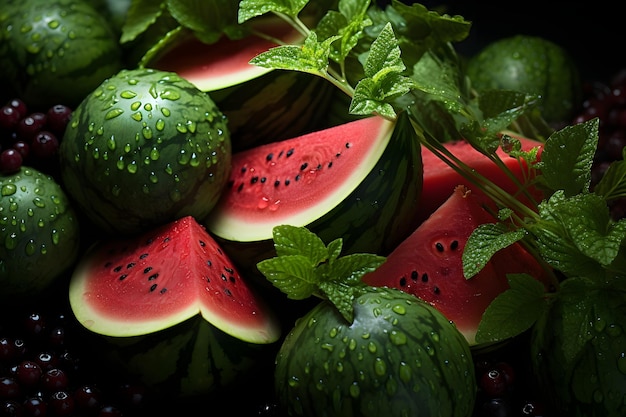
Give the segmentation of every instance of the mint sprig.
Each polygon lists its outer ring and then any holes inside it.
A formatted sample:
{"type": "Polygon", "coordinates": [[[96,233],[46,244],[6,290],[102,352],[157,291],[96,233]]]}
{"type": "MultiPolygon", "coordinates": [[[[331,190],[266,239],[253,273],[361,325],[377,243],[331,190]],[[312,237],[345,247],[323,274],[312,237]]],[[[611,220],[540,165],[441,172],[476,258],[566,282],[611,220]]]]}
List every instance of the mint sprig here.
{"type": "Polygon", "coordinates": [[[256,263],[258,270],[275,286],[291,299],[300,300],[314,296],[331,301],[347,321],[353,322],[353,302],[356,297],[366,291],[368,287],[361,279],[363,275],[374,270],[384,262],[385,257],[372,254],[352,254],[340,256],[342,248],[342,239],[338,238],[326,245],[317,235],[306,228],[287,225],[280,225],[273,228],[273,238],[276,256],[256,263]]]}

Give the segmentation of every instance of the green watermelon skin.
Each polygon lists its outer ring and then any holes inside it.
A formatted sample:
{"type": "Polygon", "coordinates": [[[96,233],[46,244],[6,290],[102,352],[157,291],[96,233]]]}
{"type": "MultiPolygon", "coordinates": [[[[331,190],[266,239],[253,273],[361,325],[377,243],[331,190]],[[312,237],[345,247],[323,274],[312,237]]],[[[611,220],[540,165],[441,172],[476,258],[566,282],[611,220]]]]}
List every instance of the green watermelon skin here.
{"type": "Polygon", "coordinates": [[[354,323],[349,324],[331,303],[322,301],[299,319],[282,344],[276,358],[275,387],[279,401],[290,415],[317,417],[378,417],[382,416],[467,417],[472,415],[476,392],[473,360],[468,346],[463,337],[449,321],[434,308],[412,296],[397,290],[385,289],[358,296],[354,303],[354,323]]]}
{"type": "Polygon", "coordinates": [[[93,350],[102,356],[101,364],[106,367],[107,375],[112,372],[125,374],[143,383],[154,396],[164,402],[164,407],[168,406],[170,401],[176,403],[197,398],[215,398],[221,392],[239,385],[259,367],[271,360],[275,350],[274,346],[246,342],[229,335],[218,329],[198,315],[186,321],[165,330],[146,335],[120,338],[90,335],[89,339],[93,350]]]}
{"type": "Polygon", "coordinates": [[[20,97],[34,108],[46,109],[55,104],[62,103],[73,108],[105,79],[119,71],[123,65],[121,48],[117,41],[115,33],[103,16],[89,3],[83,0],[32,0],[16,1],[4,2],[0,16],[0,79],[2,95],[6,98],[20,97]]]}
{"type": "Polygon", "coordinates": [[[105,234],[133,234],[184,216],[206,217],[215,205],[228,178],[231,159],[231,141],[225,118],[208,95],[174,73],[145,69],[121,70],[98,86],[73,112],[59,149],[62,178],[68,192],[89,219],[105,234]]]}

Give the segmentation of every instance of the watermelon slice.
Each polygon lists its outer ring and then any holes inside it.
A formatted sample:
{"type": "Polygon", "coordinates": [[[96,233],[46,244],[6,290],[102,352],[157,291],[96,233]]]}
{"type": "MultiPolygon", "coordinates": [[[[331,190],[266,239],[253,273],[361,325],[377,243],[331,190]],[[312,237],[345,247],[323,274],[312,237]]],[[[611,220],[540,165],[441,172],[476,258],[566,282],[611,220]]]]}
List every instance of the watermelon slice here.
{"type": "Polygon", "coordinates": [[[272,237],[273,228],[278,225],[306,226],[326,242],[342,237],[344,253],[364,252],[386,253],[396,246],[414,227],[412,222],[421,186],[421,166],[418,143],[414,131],[405,115],[393,122],[378,116],[372,116],[233,154],[231,174],[226,190],[213,210],[205,220],[208,229],[236,263],[247,271],[256,271],[256,262],[275,255],[272,237]]]}
{"type": "Polygon", "coordinates": [[[246,342],[264,344],[276,341],[280,334],[278,324],[263,301],[239,274],[228,258],[206,230],[192,217],[188,216],[149,231],[139,236],[106,240],[96,244],[85,255],[75,270],[70,282],[69,293],[71,307],[78,321],[93,332],[113,337],[139,336],[167,329],[198,315],[217,328],[230,335],[246,342]]]}
{"type": "MultiPolygon", "coordinates": [[[[248,62],[260,53],[278,45],[277,43],[265,38],[253,34],[240,39],[230,39],[224,36],[214,43],[205,43],[194,36],[189,36],[175,46],[161,54],[150,66],[159,69],[178,73],[182,77],[193,83],[198,88],[204,91],[212,91],[230,87],[271,72],[273,69],[253,65],[248,62]]],[[[276,17],[258,19],[254,24],[254,29],[271,36],[288,44],[296,44],[303,40],[303,35],[283,20],[276,17]]]]}
{"type": "Polygon", "coordinates": [[[506,275],[512,273],[527,273],[547,284],[549,275],[537,261],[519,244],[515,244],[497,253],[481,272],[468,280],[463,276],[462,255],[467,240],[474,229],[480,224],[496,222],[494,218],[483,206],[489,202],[478,194],[474,193],[465,186],[459,185],[442,205],[389,255],[384,263],[376,270],[363,276],[363,282],[373,286],[386,286],[400,289],[421,298],[434,306],[453,322],[472,346],[476,345],[475,336],[479,323],[486,308],[497,295],[509,288],[506,275]]]}
{"type": "MultiPolygon", "coordinates": [[[[422,159],[424,167],[424,175],[421,199],[416,212],[418,224],[426,220],[450,195],[457,185],[463,185],[469,188],[476,194],[484,195],[476,186],[461,175],[426,148],[422,147],[422,159]]],[[[514,195],[519,193],[519,187],[512,179],[502,174],[502,170],[494,163],[485,156],[473,148],[467,141],[460,140],[455,142],[449,142],[445,145],[456,157],[506,191],[514,195]]],[[[497,153],[520,182],[524,183],[529,175],[528,167],[508,155],[500,147],[497,153]]],[[[543,143],[535,140],[517,136],[516,139],[521,140],[522,150],[528,151],[536,147],[541,151],[543,143]]],[[[535,201],[541,201],[543,195],[539,189],[534,187],[529,190],[535,201]]],[[[530,205],[534,204],[523,195],[519,195],[519,200],[530,205]]]]}

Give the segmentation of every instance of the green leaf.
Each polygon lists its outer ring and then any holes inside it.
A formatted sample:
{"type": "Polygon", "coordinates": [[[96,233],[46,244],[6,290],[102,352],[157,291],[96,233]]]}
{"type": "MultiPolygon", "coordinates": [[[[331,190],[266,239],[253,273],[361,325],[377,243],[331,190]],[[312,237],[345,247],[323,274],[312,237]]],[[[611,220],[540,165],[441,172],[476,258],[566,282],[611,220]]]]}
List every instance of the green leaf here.
{"type": "Polygon", "coordinates": [[[319,38],[324,39],[338,35],[340,40],[332,44],[330,58],[341,64],[363,36],[363,29],[371,24],[371,20],[367,16],[367,11],[370,4],[370,0],[340,0],[338,5],[339,11],[329,11],[319,22],[315,30],[319,38]]]}
{"type": "Polygon", "coordinates": [[[617,160],[611,163],[600,180],[594,188],[594,193],[598,194],[608,201],[626,197],[626,147],[624,147],[622,153],[623,155],[621,160],[617,160]]]}
{"type": "Polygon", "coordinates": [[[605,200],[601,197],[592,193],[578,194],[571,197],[565,197],[564,192],[558,190],[551,198],[540,205],[541,218],[545,221],[550,221],[558,225],[556,230],[561,230],[561,241],[569,247],[575,247],[576,251],[570,255],[574,257],[581,255],[592,259],[602,266],[606,266],[613,262],[619,251],[622,244],[626,239],[626,219],[618,222],[613,222],[610,216],[610,212],[605,200]]]}
{"type": "Polygon", "coordinates": [[[231,0],[166,0],[168,9],[171,15],[183,26],[188,28],[193,31],[196,37],[203,42],[208,43],[212,43],[218,40],[224,32],[237,25],[237,14],[238,10],[235,3],[231,0]]]}
{"type": "Polygon", "coordinates": [[[499,223],[493,224],[483,224],[478,226],[471,234],[466,243],[462,256],[462,261],[464,276],[469,279],[481,271],[495,253],[524,238],[527,232],[523,229],[509,230],[503,225],[499,223]]]}
{"type": "Polygon", "coordinates": [[[542,153],[540,166],[543,179],[552,190],[563,190],[567,196],[589,191],[591,179],[591,170],[597,146],[598,136],[599,120],[596,118],[574,126],[567,126],[551,135],[546,142],[542,153]]]}
{"type": "Polygon", "coordinates": [[[318,280],[313,267],[312,269],[310,258],[302,255],[284,255],[260,261],[257,265],[258,270],[276,287],[284,293],[291,299],[299,300],[308,298],[316,292],[318,288],[318,280]]]}
{"type": "Polygon", "coordinates": [[[318,236],[304,227],[299,227],[288,225],[281,225],[273,227],[273,238],[277,256],[257,262],[257,269],[276,287],[286,294],[288,298],[298,300],[307,298],[313,295],[330,300],[345,318],[351,322],[353,314],[352,302],[356,296],[369,288],[361,279],[364,274],[373,271],[385,261],[385,257],[372,254],[357,253],[341,256],[342,239],[338,238],[332,241],[326,246],[318,236]]]}
{"type": "Polygon", "coordinates": [[[166,1],[140,0],[132,0],[127,13],[122,30],[120,41],[122,44],[130,42],[136,39],[141,34],[145,32],[151,25],[155,23],[158,18],[166,9],[166,1]]]}
{"type": "Polygon", "coordinates": [[[243,23],[252,18],[271,12],[282,14],[292,17],[296,17],[299,13],[307,4],[309,0],[242,0],[239,4],[238,22],[243,23]]]}
{"type": "Polygon", "coordinates": [[[481,124],[481,131],[486,136],[493,136],[505,129],[521,116],[537,106],[539,97],[520,92],[505,90],[490,90],[481,92],[479,99],[479,107],[483,114],[484,119],[481,124]]]}
{"type": "MultiPolygon", "coordinates": [[[[323,241],[317,235],[305,228],[288,225],[279,225],[273,228],[273,238],[275,250],[279,257],[293,255],[298,255],[306,257],[310,261],[310,265],[313,267],[327,260],[328,258],[328,251],[323,241]]],[[[341,239],[332,244],[336,248],[341,248],[341,239]]]]}
{"type": "Polygon", "coordinates": [[[322,42],[318,42],[316,33],[311,31],[309,35],[305,40],[303,46],[291,45],[284,45],[273,48],[254,57],[250,62],[251,64],[267,68],[290,70],[305,72],[320,76],[324,76],[327,71],[331,43],[339,37],[333,37],[326,39],[322,42]]]}
{"type": "Polygon", "coordinates": [[[510,288],[497,296],[487,308],[479,324],[476,335],[476,342],[483,343],[501,341],[518,335],[531,328],[548,307],[545,297],[545,288],[543,284],[528,274],[512,274],[507,277],[510,288]]]}
{"type": "Polygon", "coordinates": [[[396,113],[389,101],[409,92],[416,85],[412,79],[403,76],[402,72],[406,69],[400,56],[401,52],[397,44],[391,25],[387,24],[372,44],[364,66],[365,77],[356,86],[353,99],[350,106],[350,113],[362,115],[376,113],[388,118],[395,118],[396,113]]]}

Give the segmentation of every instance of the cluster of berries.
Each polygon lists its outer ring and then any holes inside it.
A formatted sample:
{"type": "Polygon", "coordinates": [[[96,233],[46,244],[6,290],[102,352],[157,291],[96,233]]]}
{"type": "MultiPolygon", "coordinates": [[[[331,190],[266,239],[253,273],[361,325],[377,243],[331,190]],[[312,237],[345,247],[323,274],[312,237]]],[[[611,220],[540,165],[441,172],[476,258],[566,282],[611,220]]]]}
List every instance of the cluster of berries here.
{"type": "Polygon", "coordinates": [[[11,174],[17,172],[24,165],[32,166],[50,173],[56,168],[59,144],[72,113],[72,109],[62,104],[55,105],[44,111],[30,111],[23,100],[16,98],[10,100],[0,108],[0,174],[11,174]]]}

